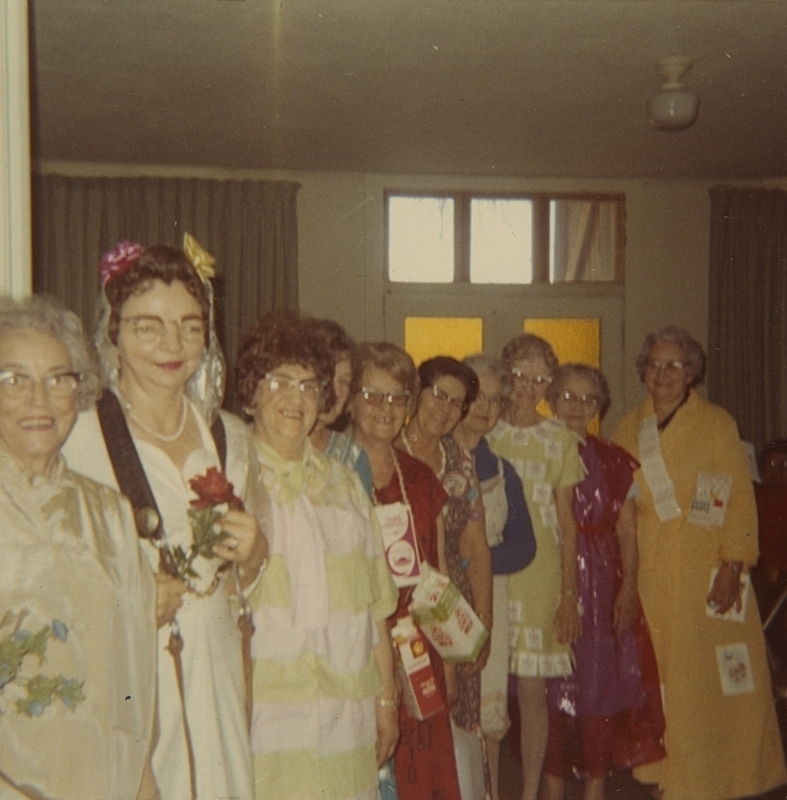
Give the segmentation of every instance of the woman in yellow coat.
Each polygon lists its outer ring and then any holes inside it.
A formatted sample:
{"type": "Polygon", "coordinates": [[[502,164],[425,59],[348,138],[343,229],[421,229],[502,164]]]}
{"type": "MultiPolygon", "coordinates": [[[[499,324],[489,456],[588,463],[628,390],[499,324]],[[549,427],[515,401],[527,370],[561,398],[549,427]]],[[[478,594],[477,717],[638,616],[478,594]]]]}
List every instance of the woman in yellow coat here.
{"type": "Polygon", "coordinates": [[[641,462],[636,478],[640,493],[636,500],[640,560],[639,589],[656,652],[665,705],[667,758],[634,771],[639,780],[657,785],[665,800],[722,800],[759,794],[787,782],[759,615],[749,587],[747,571],[758,558],[756,507],[747,463],[734,420],[723,409],[700,398],[693,389],[704,375],[705,356],[700,345],[682,328],[671,327],[647,336],[637,362],[638,375],[651,395],[621,421],[613,438],[641,462]]]}

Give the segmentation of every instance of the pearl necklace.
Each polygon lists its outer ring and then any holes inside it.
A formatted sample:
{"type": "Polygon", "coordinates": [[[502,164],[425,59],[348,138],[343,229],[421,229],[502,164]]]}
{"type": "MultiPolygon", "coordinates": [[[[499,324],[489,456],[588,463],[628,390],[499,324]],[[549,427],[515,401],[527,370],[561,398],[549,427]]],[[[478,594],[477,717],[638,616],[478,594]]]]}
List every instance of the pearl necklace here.
{"type": "Polygon", "coordinates": [[[163,442],[168,443],[176,441],[182,434],[185,428],[187,417],[187,404],[185,396],[182,397],[182,408],[181,419],[177,430],[174,434],[166,435],[158,432],[148,426],[138,418],[129,402],[123,397],[123,403],[128,415],[138,427],[153,437],[163,442]]]}

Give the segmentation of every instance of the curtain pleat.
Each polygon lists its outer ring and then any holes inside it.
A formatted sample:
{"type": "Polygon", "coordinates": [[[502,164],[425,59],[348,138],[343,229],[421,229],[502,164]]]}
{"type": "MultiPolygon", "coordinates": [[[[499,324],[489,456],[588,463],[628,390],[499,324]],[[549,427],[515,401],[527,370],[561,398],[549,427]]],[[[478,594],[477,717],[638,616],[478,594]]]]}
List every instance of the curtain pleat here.
{"type": "Polygon", "coordinates": [[[730,411],[737,420],[743,438],[759,447],[787,433],[787,193],[776,190],[717,188],[711,190],[708,386],[709,397],[730,411]]]}
{"type": "Polygon", "coordinates": [[[236,410],[233,363],[242,334],[267,311],[298,309],[297,183],[272,181],[226,181],[191,179],[139,178],[85,178],[40,174],[34,178],[33,228],[34,291],[53,295],[82,317],[89,332],[96,327],[100,286],[98,267],[102,254],[124,238],[147,245],[160,243],[182,247],[184,231],[192,234],[216,259],[217,276],[215,284],[217,331],[230,367],[224,406],[236,410]]]}

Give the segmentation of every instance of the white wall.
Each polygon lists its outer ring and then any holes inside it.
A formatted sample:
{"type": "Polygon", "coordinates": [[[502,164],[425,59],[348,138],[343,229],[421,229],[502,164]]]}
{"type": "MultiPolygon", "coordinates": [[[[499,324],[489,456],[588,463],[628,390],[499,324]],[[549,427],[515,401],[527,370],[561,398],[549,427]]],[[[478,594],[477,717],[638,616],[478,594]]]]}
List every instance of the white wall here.
{"type": "MultiPolygon", "coordinates": [[[[386,187],[402,189],[437,189],[624,192],[626,197],[626,281],[624,295],[624,372],[621,383],[625,400],[616,407],[629,409],[643,394],[632,367],[644,335],[669,323],[683,325],[703,344],[707,344],[709,215],[708,184],[698,182],[522,180],[491,178],[443,178],[431,176],[337,175],[298,175],[302,185],[299,195],[300,296],[302,309],[314,315],[337,318],[358,340],[383,338],[384,326],[384,230],[383,191],[386,187]]],[[[512,326],[511,336],[519,331],[512,326]]]]}

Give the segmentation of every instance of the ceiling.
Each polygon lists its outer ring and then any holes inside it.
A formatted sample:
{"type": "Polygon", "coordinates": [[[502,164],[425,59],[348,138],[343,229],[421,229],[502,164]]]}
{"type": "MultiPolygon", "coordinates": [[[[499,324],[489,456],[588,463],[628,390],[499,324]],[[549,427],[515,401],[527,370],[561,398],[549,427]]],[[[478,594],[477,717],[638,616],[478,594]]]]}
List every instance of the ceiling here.
{"type": "Polygon", "coordinates": [[[30,0],[33,157],[42,159],[279,170],[547,177],[755,179],[787,177],[787,0],[619,0],[67,0],[30,0]],[[695,60],[687,82],[702,98],[697,125],[683,132],[659,133],[648,124],[645,98],[659,86],[658,58],[683,54],[695,60]]]}

